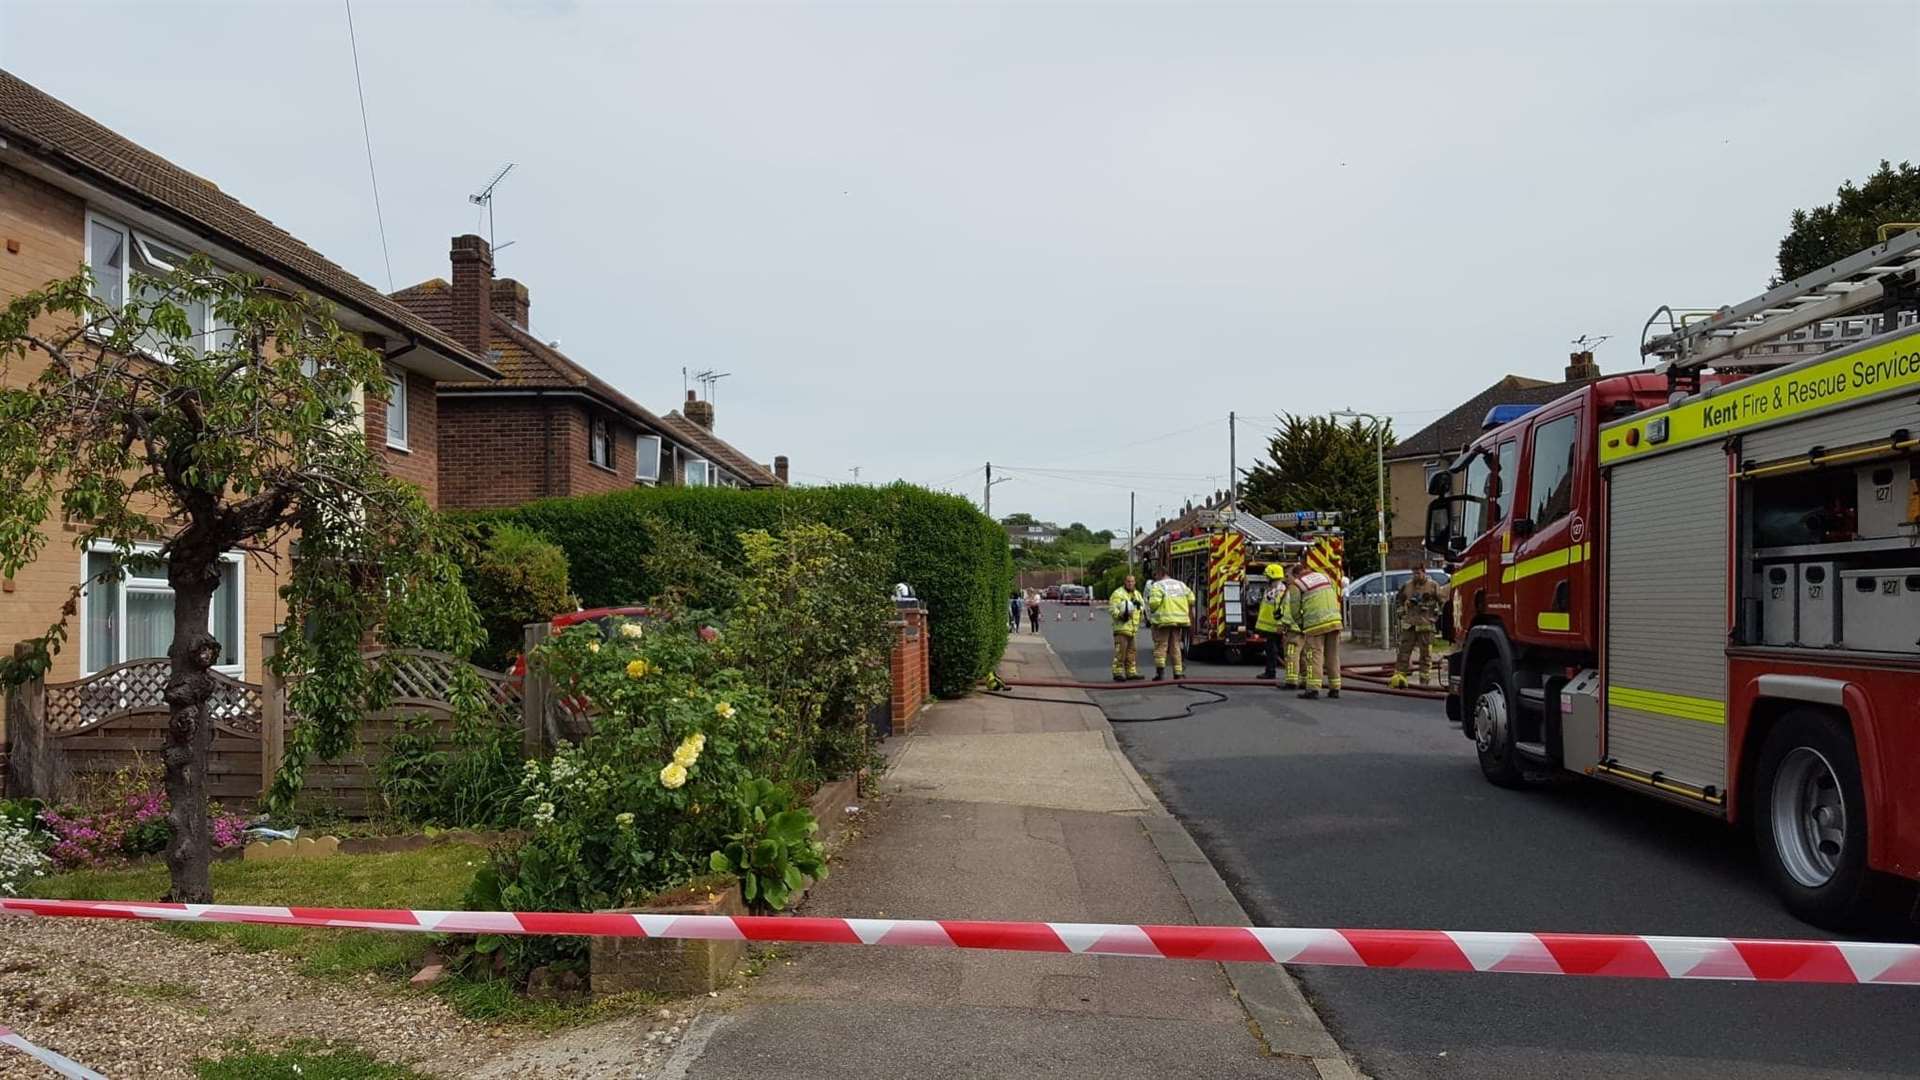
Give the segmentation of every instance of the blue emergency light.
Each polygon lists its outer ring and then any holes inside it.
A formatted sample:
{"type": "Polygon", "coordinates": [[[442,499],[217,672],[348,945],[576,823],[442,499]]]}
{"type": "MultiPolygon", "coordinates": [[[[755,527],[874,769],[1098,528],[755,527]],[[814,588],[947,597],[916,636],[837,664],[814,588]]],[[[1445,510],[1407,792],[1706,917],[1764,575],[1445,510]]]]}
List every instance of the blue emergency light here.
{"type": "Polygon", "coordinates": [[[1504,404],[1491,407],[1483,420],[1482,430],[1489,430],[1503,425],[1528,414],[1539,407],[1535,405],[1515,404],[1504,404]]]}

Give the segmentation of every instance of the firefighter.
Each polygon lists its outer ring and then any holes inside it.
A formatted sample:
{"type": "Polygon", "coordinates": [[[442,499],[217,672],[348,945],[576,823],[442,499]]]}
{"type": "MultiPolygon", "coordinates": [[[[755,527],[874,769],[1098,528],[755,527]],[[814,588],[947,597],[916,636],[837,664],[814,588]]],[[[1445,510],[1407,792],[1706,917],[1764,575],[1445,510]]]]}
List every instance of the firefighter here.
{"type": "Polygon", "coordinates": [[[1276,669],[1284,656],[1286,672],[1286,685],[1291,686],[1297,681],[1297,649],[1294,640],[1290,607],[1286,600],[1287,572],[1280,564],[1269,564],[1264,569],[1267,585],[1256,616],[1255,629],[1264,636],[1266,668],[1259,677],[1270,680],[1279,677],[1276,669]]]}
{"type": "Polygon", "coordinates": [[[1155,681],[1163,680],[1170,655],[1175,679],[1183,678],[1184,660],[1182,653],[1182,639],[1191,622],[1192,593],[1185,584],[1172,576],[1169,570],[1163,568],[1161,577],[1151,583],[1146,594],[1147,609],[1152,626],[1155,660],[1155,681]]]}
{"type": "Polygon", "coordinates": [[[1338,698],[1340,693],[1339,643],[1342,629],[1340,590],[1328,574],[1308,568],[1303,560],[1299,572],[1289,581],[1288,598],[1294,622],[1302,639],[1300,663],[1305,687],[1298,696],[1304,699],[1317,699],[1323,678],[1328,684],[1328,698],[1338,698]]]}
{"type": "Polygon", "coordinates": [[[1122,585],[1111,594],[1109,608],[1112,624],[1114,650],[1112,664],[1113,681],[1117,682],[1140,679],[1136,638],[1145,610],[1145,600],[1137,589],[1135,576],[1127,574],[1122,585]]]}
{"type": "Polygon", "coordinates": [[[1420,680],[1422,685],[1433,685],[1432,643],[1444,601],[1440,588],[1427,574],[1423,564],[1416,562],[1411,569],[1411,576],[1398,591],[1395,602],[1398,636],[1398,646],[1394,674],[1389,682],[1392,687],[1398,688],[1408,685],[1412,655],[1417,651],[1420,657],[1420,680]]]}

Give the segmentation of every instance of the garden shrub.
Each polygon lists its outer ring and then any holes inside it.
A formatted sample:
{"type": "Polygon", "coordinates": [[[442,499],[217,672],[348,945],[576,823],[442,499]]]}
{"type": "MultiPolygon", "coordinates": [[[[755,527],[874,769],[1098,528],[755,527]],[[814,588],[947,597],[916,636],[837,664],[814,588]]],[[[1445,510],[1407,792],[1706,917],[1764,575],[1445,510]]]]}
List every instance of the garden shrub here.
{"type": "Polygon", "coordinates": [[[37,808],[27,806],[28,813],[24,815],[13,812],[12,805],[0,804],[0,894],[14,896],[21,885],[45,875],[49,861],[44,849],[48,838],[37,826],[37,808]]]}
{"type": "Polygon", "coordinates": [[[574,584],[586,606],[634,605],[675,588],[679,558],[660,552],[655,539],[667,535],[688,539],[721,567],[741,567],[746,557],[740,536],[755,530],[779,531],[801,521],[818,521],[846,532],[858,545],[887,552],[886,583],[908,582],[928,607],[932,622],[930,666],[933,692],[945,695],[964,694],[997,663],[1007,640],[1006,598],[1014,577],[1005,532],[963,498],[896,483],[885,487],[847,486],[795,489],[639,488],[607,495],[541,500],[508,509],[472,514],[471,521],[522,524],[565,550],[574,584]]]}
{"type": "Polygon", "coordinates": [[[510,522],[477,523],[470,530],[460,560],[463,583],[480,617],[484,640],[474,653],[474,663],[499,670],[505,670],[522,649],[525,624],[546,621],[559,613],[574,610],[579,604],[569,585],[569,567],[566,552],[534,531],[510,522]]]}
{"type": "MultiPolygon", "coordinates": [[[[56,867],[62,870],[106,866],[122,859],[159,854],[173,835],[166,819],[170,807],[160,766],[137,762],[91,782],[79,806],[41,809],[38,817],[46,835],[46,853],[56,867]]],[[[208,810],[214,848],[234,847],[244,841],[245,817],[223,811],[216,802],[208,810]]]]}
{"type": "Polygon", "coordinates": [[[484,681],[471,668],[459,667],[448,690],[452,716],[452,750],[439,750],[439,719],[427,713],[400,716],[376,772],[380,793],[390,815],[412,823],[465,828],[485,828],[506,825],[514,819],[513,800],[521,780],[521,729],[503,722],[487,696],[484,681]]]}
{"type": "MultiPolygon", "coordinates": [[[[525,842],[494,851],[467,898],[473,909],[582,911],[626,906],[707,872],[712,855],[738,825],[732,808],[744,785],[791,754],[794,732],[776,726],[767,697],[727,663],[723,636],[693,619],[624,622],[608,637],[592,626],[573,627],[553,637],[530,659],[551,673],[557,692],[590,701],[595,709],[591,733],[577,746],[563,744],[549,760],[525,763],[516,806],[525,842]]],[[[475,946],[483,954],[499,951],[517,976],[542,963],[579,967],[587,954],[583,938],[486,938],[475,946]]]]}

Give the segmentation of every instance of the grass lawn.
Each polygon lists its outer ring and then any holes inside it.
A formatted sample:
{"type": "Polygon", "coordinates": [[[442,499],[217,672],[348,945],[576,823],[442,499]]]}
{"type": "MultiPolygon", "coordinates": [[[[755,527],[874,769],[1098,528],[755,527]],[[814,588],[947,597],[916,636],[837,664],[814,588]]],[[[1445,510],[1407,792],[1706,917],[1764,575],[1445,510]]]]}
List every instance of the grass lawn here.
{"type": "MultiPolygon", "coordinates": [[[[214,863],[210,871],[217,903],[456,910],[485,852],[472,845],[445,844],[415,851],[306,860],[235,860],[214,863]]],[[[269,950],[298,957],[309,974],[325,977],[369,972],[409,973],[433,943],[434,934],[390,933],[242,924],[164,923],[163,930],[193,940],[225,939],[249,951],[269,950]]],[[[38,897],[97,900],[151,900],[166,893],[169,878],[164,864],[152,863],[126,869],[73,871],[36,881],[30,893],[38,897]]]]}
{"type": "MultiPolygon", "coordinates": [[[[474,845],[440,844],[413,851],[304,860],[236,860],[213,863],[211,874],[216,903],[457,910],[486,852],[474,845]]],[[[161,930],[191,940],[224,940],[247,951],[271,951],[299,958],[306,973],[335,979],[367,972],[410,978],[439,934],[324,929],[253,924],[159,923],[161,930]]],[[[662,999],[655,995],[632,994],[581,1002],[531,1000],[517,993],[507,981],[448,977],[435,984],[434,990],[462,1015],[478,1020],[556,1030],[655,1005],[662,999]]],[[[165,894],[169,880],[164,864],[153,863],[125,869],[76,871],[34,881],[29,894],[37,897],[91,900],[151,900],[165,894]]],[[[334,1075],[289,1067],[278,1052],[234,1059],[232,1068],[259,1068],[257,1072],[202,1072],[214,1076],[334,1075]]],[[[155,986],[144,995],[161,998],[168,990],[155,986]]],[[[310,1047],[289,1053],[333,1053],[310,1047]]],[[[410,1072],[368,1074],[411,1077],[410,1072]]]]}
{"type": "Polygon", "coordinates": [[[331,1046],[325,1043],[301,1041],[279,1050],[261,1050],[242,1045],[218,1060],[202,1059],[196,1063],[196,1073],[200,1080],[406,1080],[425,1079],[425,1075],[404,1066],[381,1062],[354,1048],[331,1046]]]}

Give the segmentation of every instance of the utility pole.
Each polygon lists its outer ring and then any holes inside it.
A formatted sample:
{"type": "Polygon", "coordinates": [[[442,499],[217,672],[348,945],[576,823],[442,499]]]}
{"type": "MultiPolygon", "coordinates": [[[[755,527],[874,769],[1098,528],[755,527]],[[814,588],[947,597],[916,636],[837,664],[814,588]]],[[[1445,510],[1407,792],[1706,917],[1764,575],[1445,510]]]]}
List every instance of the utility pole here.
{"type": "Polygon", "coordinates": [[[1236,413],[1229,411],[1229,427],[1230,483],[1228,509],[1231,516],[1237,515],[1237,489],[1238,485],[1237,466],[1237,428],[1236,413]]]}
{"type": "Polygon", "coordinates": [[[1127,575],[1132,576],[1134,572],[1134,540],[1136,532],[1135,513],[1136,493],[1129,491],[1129,527],[1126,540],[1127,566],[1127,575]]]}
{"type": "Polygon", "coordinates": [[[1004,477],[998,480],[993,479],[991,462],[987,461],[985,465],[985,481],[983,503],[983,511],[991,520],[993,516],[991,512],[991,493],[994,486],[999,483],[1009,482],[1013,477],[1004,477]]]}

